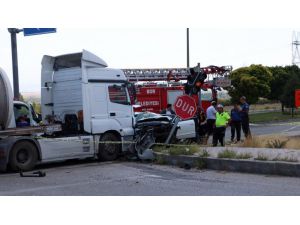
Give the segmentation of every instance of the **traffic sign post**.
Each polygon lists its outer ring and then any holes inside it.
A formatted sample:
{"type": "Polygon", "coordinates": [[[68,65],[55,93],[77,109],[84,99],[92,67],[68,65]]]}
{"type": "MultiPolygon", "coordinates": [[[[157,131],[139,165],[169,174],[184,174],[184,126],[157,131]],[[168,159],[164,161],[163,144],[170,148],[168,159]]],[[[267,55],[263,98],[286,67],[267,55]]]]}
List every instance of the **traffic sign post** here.
{"type": "Polygon", "coordinates": [[[169,144],[177,128],[178,122],[179,124],[180,119],[177,115],[174,120],[174,123],[168,137],[165,142],[165,144],[169,144]]]}
{"type": "Polygon", "coordinates": [[[21,32],[25,33],[24,34],[24,36],[39,35],[39,34],[52,33],[56,32],[56,28],[25,28],[21,29],[13,28],[8,28],[8,30],[11,35],[11,43],[12,57],[13,77],[14,97],[15,100],[19,100],[20,96],[19,89],[19,84],[18,67],[17,48],[17,34],[21,32]]]}
{"type": "Polygon", "coordinates": [[[197,106],[195,101],[194,98],[191,97],[187,95],[181,95],[183,96],[178,96],[174,104],[174,108],[176,115],[182,119],[182,120],[186,120],[194,117],[196,113],[197,109],[197,106]]]}
{"type": "Polygon", "coordinates": [[[13,82],[14,98],[15,100],[19,100],[20,96],[19,89],[18,66],[17,47],[17,33],[21,32],[22,30],[14,28],[8,28],[8,30],[11,35],[11,42],[12,60],[13,78],[13,82]]]}
{"type": "Polygon", "coordinates": [[[194,99],[191,97],[187,95],[180,95],[182,96],[178,96],[174,104],[174,108],[176,115],[173,126],[167,139],[165,142],[165,144],[169,144],[177,128],[178,122],[179,124],[180,119],[185,120],[193,118],[195,116],[197,109],[196,103],[194,99]]]}

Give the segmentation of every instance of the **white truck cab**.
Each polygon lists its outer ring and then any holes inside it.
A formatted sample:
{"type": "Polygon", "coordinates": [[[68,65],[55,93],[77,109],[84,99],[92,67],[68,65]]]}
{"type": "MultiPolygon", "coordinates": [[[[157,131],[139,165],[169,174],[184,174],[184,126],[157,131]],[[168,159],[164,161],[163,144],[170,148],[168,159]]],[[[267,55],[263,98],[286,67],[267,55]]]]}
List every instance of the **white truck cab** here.
{"type": "Polygon", "coordinates": [[[130,150],[132,146],[128,142],[134,139],[134,116],[127,86],[127,79],[122,70],[108,68],[106,62],[88,51],[83,50],[83,52],[58,56],[44,56],[42,60],[41,81],[41,97],[42,125],[40,126],[33,109],[30,105],[22,102],[12,101],[12,90],[4,71],[0,69],[0,102],[2,107],[0,111],[1,118],[0,123],[0,170],[6,170],[7,166],[14,170],[31,170],[36,164],[61,161],[72,159],[94,158],[104,160],[115,160],[121,152],[130,150]]]}
{"type": "Polygon", "coordinates": [[[41,96],[42,120],[47,123],[47,118],[51,117],[57,122],[65,124],[72,118],[78,121],[79,125],[84,132],[91,134],[103,134],[107,132],[113,132],[121,137],[134,136],[133,121],[134,114],[127,88],[127,79],[122,70],[107,68],[106,62],[88,51],[84,50],[80,53],[71,54],[54,57],[50,56],[44,56],[42,61],[41,96]]]}

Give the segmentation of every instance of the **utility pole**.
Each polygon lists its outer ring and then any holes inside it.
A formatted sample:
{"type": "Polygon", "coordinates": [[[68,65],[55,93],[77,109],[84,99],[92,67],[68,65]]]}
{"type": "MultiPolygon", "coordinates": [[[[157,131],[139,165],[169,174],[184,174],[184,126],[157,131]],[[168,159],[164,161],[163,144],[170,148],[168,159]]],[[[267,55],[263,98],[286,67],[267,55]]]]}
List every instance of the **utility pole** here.
{"type": "Polygon", "coordinates": [[[190,66],[189,59],[189,28],[187,28],[187,68],[191,67],[190,66]]]}
{"type": "Polygon", "coordinates": [[[8,28],[8,30],[11,35],[11,41],[12,59],[13,77],[14,100],[19,100],[20,96],[19,89],[19,82],[18,69],[18,65],[17,46],[17,33],[21,32],[22,31],[21,29],[13,28],[8,28]]]}
{"type": "Polygon", "coordinates": [[[299,49],[300,43],[300,33],[295,31],[293,32],[292,45],[292,64],[295,65],[300,66],[300,53],[299,49]]]}

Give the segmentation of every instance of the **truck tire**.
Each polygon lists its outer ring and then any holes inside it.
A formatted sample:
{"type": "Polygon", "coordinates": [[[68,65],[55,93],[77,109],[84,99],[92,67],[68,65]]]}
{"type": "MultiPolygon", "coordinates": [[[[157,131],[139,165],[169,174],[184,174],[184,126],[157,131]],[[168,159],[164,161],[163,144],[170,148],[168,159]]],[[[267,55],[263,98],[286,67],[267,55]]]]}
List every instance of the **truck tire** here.
{"type": "Polygon", "coordinates": [[[19,170],[23,171],[27,171],[32,170],[35,166],[38,160],[38,154],[35,145],[28,141],[20,141],[15,144],[12,149],[10,153],[9,160],[9,164],[10,168],[14,171],[19,171],[19,170]]]}
{"type": "Polygon", "coordinates": [[[99,159],[105,161],[111,161],[115,160],[119,156],[120,150],[120,144],[118,143],[114,144],[110,142],[116,142],[120,141],[118,137],[115,134],[111,133],[107,133],[102,136],[100,141],[103,142],[109,142],[107,143],[100,143],[99,146],[99,159]]]}

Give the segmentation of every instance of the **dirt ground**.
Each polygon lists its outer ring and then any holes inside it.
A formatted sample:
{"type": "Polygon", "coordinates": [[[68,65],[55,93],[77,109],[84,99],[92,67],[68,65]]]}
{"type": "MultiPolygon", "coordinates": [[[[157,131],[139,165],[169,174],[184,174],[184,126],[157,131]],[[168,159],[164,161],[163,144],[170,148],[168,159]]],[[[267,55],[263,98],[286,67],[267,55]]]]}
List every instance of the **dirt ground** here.
{"type": "Polygon", "coordinates": [[[289,137],[281,135],[277,135],[273,134],[275,135],[267,135],[255,136],[251,138],[253,139],[246,140],[242,143],[237,146],[243,147],[247,147],[264,148],[281,148],[296,149],[300,149],[300,136],[289,137]]]}

